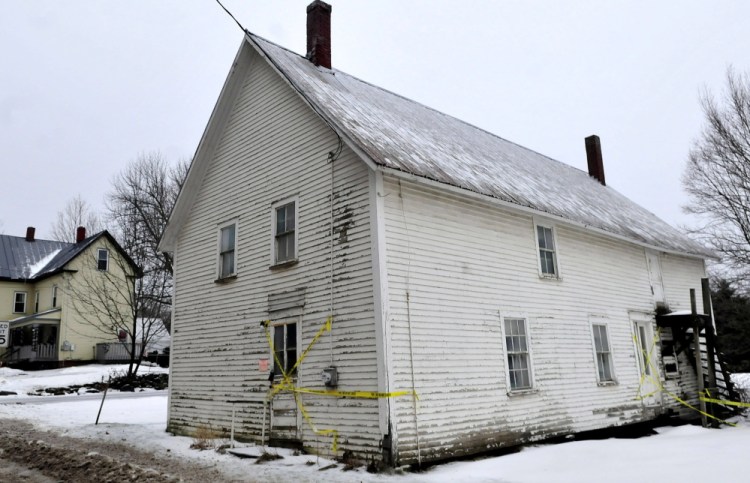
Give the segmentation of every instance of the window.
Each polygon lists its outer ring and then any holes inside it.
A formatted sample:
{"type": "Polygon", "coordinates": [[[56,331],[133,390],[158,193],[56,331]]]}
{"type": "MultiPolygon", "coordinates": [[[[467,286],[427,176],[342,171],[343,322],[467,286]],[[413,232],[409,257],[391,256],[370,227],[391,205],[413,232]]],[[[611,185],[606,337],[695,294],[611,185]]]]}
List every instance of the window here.
{"type": "Polygon", "coordinates": [[[38,313],[39,311],[39,291],[36,291],[35,294],[35,300],[34,313],[38,313]]]}
{"type": "Polygon", "coordinates": [[[536,226],[540,265],[540,271],[542,275],[552,277],[558,276],[555,246],[554,232],[552,227],[538,225],[536,226]]]}
{"type": "Polygon", "coordinates": [[[53,286],[52,291],[52,307],[55,308],[57,307],[58,287],[57,286],[53,286]]]}
{"type": "Polygon", "coordinates": [[[592,325],[596,362],[598,373],[598,381],[601,383],[614,381],[612,366],[612,356],[608,339],[607,326],[603,324],[594,324],[592,325]]]}
{"type": "Polygon", "coordinates": [[[231,224],[220,228],[219,241],[219,256],[218,265],[219,279],[230,277],[236,275],[235,251],[237,230],[236,229],[236,223],[231,224]]]}
{"type": "Polygon", "coordinates": [[[287,324],[274,326],[273,338],[274,348],[274,376],[282,376],[281,366],[288,375],[297,361],[297,323],[289,323],[287,324]]]}
{"type": "Polygon", "coordinates": [[[297,202],[293,201],[274,208],[274,264],[277,264],[295,260],[296,256],[296,215],[295,211],[296,203],[297,202]]]}
{"type": "Polygon", "coordinates": [[[505,318],[504,323],[505,339],[507,355],[509,384],[511,391],[515,390],[532,389],[530,357],[528,343],[528,339],[526,327],[526,320],[521,318],[505,318]]]}
{"type": "Polygon", "coordinates": [[[27,296],[26,292],[14,292],[14,306],[13,313],[26,313],[26,298],[27,296]]]}
{"type": "Polygon", "coordinates": [[[97,269],[101,271],[108,271],[108,249],[98,249],[97,260],[97,269]]]}

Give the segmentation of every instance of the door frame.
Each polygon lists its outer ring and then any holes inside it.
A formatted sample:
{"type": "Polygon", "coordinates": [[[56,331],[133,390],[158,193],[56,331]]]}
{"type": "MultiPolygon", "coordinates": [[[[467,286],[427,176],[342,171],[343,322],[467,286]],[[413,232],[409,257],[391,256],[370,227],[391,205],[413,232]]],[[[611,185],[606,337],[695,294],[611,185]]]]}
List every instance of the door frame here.
{"type": "Polygon", "coordinates": [[[633,335],[633,346],[635,351],[637,372],[639,380],[638,396],[645,406],[658,406],[662,404],[661,375],[658,362],[657,337],[654,328],[654,319],[642,316],[631,315],[631,319],[633,335]]]}
{"type": "MultiPolygon", "coordinates": [[[[299,441],[301,437],[301,429],[302,417],[301,412],[297,404],[293,393],[286,391],[280,391],[271,399],[270,410],[270,422],[269,435],[270,439],[292,441],[299,441]],[[274,431],[275,407],[277,399],[285,410],[290,410],[290,406],[294,406],[296,422],[295,436],[280,434],[274,431]]],[[[269,320],[268,329],[275,348],[276,341],[274,339],[275,327],[295,323],[297,328],[296,331],[297,357],[299,357],[302,337],[301,330],[302,315],[288,316],[269,320]]],[[[276,364],[273,351],[270,346],[268,347],[269,357],[272,365],[271,370],[275,370],[276,364]]],[[[297,388],[299,371],[293,378],[293,385],[297,388]]],[[[281,381],[273,381],[277,383],[281,381]]]]}

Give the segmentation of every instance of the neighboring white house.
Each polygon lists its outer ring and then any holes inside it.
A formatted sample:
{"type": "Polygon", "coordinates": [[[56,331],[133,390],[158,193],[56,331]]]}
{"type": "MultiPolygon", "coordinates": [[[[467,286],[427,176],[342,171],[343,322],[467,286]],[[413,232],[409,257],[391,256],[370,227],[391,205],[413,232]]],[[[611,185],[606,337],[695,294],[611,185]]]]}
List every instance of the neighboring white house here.
{"type": "Polygon", "coordinates": [[[187,435],[203,424],[229,432],[234,417],[234,433],[240,438],[302,444],[310,450],[354,453],[403,464],[436,460],[550,437],[649,420],[670,411],[691,412],[673,396],[695,403],[697,381],[687,345],[663,356],[661,346],[672,339],[654,323],[656,306],[682,311],[690,308],[689,289],[696,288],[701,308],[701,279],[706,276],[704,259],[712,254],[655,216],[605,185],[598,137],[586,140],[591,175],[334,69],[330,65],[330,6],[317,0],[308,7],[308,57],[301,56],[249,33],[244,39],[202,139],[160,245],[175,254],[175,286],[168,430],[187,435]],[[276,390],[270,390],[269,375],[275,372],[276,390]],[[285,383],[280,365],[293,374],[285,383]]]}

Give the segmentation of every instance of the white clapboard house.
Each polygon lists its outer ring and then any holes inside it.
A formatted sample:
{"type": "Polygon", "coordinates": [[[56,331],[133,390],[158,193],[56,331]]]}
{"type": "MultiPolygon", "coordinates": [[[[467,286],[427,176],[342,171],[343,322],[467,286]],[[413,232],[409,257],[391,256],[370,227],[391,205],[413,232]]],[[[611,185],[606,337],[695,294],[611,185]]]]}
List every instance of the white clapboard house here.
{"type": "Polygon", "coordinates": [[[202,138],[160,246],[175,255],[175,289],[168,430],[187,435],[205,425],[247,440],[304,445],[307,449],[382,458],[389,464],[421,463],[562,435],[646,421],[670,412],[691,412],[673,396],[695,403],[697,379],[690,350],[673,350],[670,331],[658,328],[654,312],[690,310],[689,289],[697,288],[697,305],[702,308],[701,283],[708,251],[605,184],[598,137],[585,140],[590,172],[582,171],[331,68],[330,6],[317,0],[307,8],[308,53],[305,57],[247,32],[202,138]]]}

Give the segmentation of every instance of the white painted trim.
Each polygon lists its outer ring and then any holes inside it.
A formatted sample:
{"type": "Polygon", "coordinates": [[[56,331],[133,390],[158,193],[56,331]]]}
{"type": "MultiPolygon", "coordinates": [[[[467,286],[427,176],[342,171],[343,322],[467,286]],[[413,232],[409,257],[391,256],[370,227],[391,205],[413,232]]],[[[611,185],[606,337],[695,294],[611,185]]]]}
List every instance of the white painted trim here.
{"type": "Polygon", "coordinates": [[[215,268],[216,268],[216,280],[224,280],[238,275],[238,263],[239,259],[238,252],[239,218],[233,218],[217,225],[216,231],[217,233],[215,268]],[[232,273],[222,276],[221,269],[222,262],[221,257],[221,234],[222,230],[231,226],[234,225],[234,270],[232,273]]]}
{"type": "Polygon", "coordinates": [[[105,272],[109,270],[109,258],[110,260],[109,251],[107,248],[97,248],[96,263],[97,270],[101,271],[105,271],[105,272]],[[101,251],[106,253],[106,268],[102,269],[99,268],[100,255],[101,251]]]}
{"type": "MultiPolygon", "coordinates": [[[[299,358],[303,350],[302,347],[302,315],[290,316],[270,320],[268,325],[270,332],[270,336],[275,349],[276,346],[275,333],[272,329],[278,326],[285,326],[293,323],[297,325],[297,331],[296,338],[297,345],[296,349],[297,353],[297,358],[299,358]]],[[[276,364],[274,354],[270,346],[268,347],[270,363],[270,371],[275,372],[276,364]]],[[[296,381],[298,378],[299,371],[292,379],[296,381]]],[[[285,330],[285,336],[286,334],[286,328],[285,330]]]]}
{"type": "Polygon", "coordinates": [[[14,291],[12,313],[14,314],[18,313],[22,314],[26,314],[27,312],[28,306],[28,295],[26,291],[14,291]],[[24,295],[23,299],[24,299],[23,305],[24,303],[24,311],[22,312],[17,312],[16,309],[16,295],[18,294],[22,294],[24,295]]]}
{"type": "Polygon", "coordinates": [[[158,246],[158,250],[164,252],[175,252],[179,232],[191,210],[192,205],[196,197],[220,140],[223,129],[233,109],[236,95],[242,86],[246,73],[252,65],[252,59],[250,55],[243,55],[245,43],[244,39],[234,60],[194,155],[185,181],[176,201],[158,246]]]}
{"type": "Polygon", "coordinates": [[[595,315],[589,315],[589,332],[591,337],[592,351],[594,359],[594,366],[596,379],[598,384],[603,386],[608,385],[614,385],[619,384],[616,370],[613,346],[612,347],[611,338],[610,322],[608,318],[595,315]],[[605,327],[606,331],[607,344],[609,349],[609,360],[612,378],[610,381],[602,381],[599,376],[599,372],[597,354],[593,330],[595,325],[600,325],[605,327]]]}
{"type": "Polygon", "coordinates": [[[270,213],[271,217],[270,266],[282,265],[296,261],[300,259],[299,248],[300,216],[300,211],[299,195],[295,195],[272,203],[270,213]],[[295,221],[294,232],[294,258],[282,261],[276,261],[276,249],[275,245],[276,233],[276,209],[289,203],[294,203],[294,217],[295,221]]]}
{"type": "Polygon", "coordinates": [[[540,278],[550,280],[561,280],[563,279],[559,254],[560,250],[557,233],[557,228],[555,223],[533,215],[532,219],[533,225],[533,234],[536,253],[538,274],[540,278]],[[553,261],[555,273],[553,274],[548,274],[543,272],[541,266],[541,259],[539,243],[537,230],[539,226],[550,229],[552,233],[553,243],[553,261]]]}
{"type": "MultiPolygon", "coordinates": [[[[638,343],[640,336],[637,330],[638,324],[643,324],[646,328],[646,335],[649,339],[645,344],[650,352],[649,357],[651,364],[649,368],[653,371],[650,376],[656,378],[661,385],[662,379],[660,367],[658,363],[659,354],[657,345],[655,342],[654,321],[653,316],[640,312],[630,312],[630,322],[632,337],[632,345],[635,351],[635,355],[636,373],[640,380],[644,378],[644,373],[645,361],[642,360],[641,348],[638,343]]],[[[662,391],[658,391],[642,401],[643,404],[649,406],[658,406],[663,404],[662,391]]],[[[640,392],[648,394],[659,389],[656,387],[643,389],[643,385],[639,383],[640,392]]]]}
{"type": "Polygon", "coordinates": [[[528,314],[522,312],[510,311],[500,311],[500,324],[501,340],[503,355],[503,360],[506,384],[506,393],[510,396],[532,393],[536,393],[538,389],[536,381],[533,361],[532,338],[531,334],[530,321],[528,314]],[[505,319],[522,319],[524,322],[527,346],[530,383],[530,388],[511,389],[511,385],[508,358],[505,324],[505,319]]]}
{"type": "MultiPolygon", "coordinates": [[[[255,49],[255,50],[284,81],[287,85],[291,87],[299,97],[314,113],[318,115],[323,122],[328,125],[331,130],[335,132],[352,151],[356,153],[363,162],[372,170],[377,170],[377,163],[355,142],[346,134],[346,130],[341,128],[336,121],[336,120],[325,114],[324,110],[320,108],[302,93],[302,89],[298,88],[276,65],[259,45],[254,42],[251,37],[245,35],[245,41],[255,49]]],[[[321,75],[334,75],[332,71],[328,73],[321,73],[321,75]]]]}
{"type": "MultiPolygon", "coordinates": [[[[389,299],[387,269],[387,246],[385,224],[384,182],[382,173],[370,170],[369,175],[370,205],[370,221],[373,273],[374,307],[374,315],[375,321],[378,386],[378,392],[391,392],[392,371],[391,332],[389,316],[389,299]]],[[[389,398],[379,398],[379,429],[383,435],[387,434],[389,423],[395,421],[394,406],[389,398]]],[[[392,448],[397,449],[397,428],[395,423],[391,427],[392,448]]]]}
{"type": "Polygon", "coordinates": [[[558,215],[542,212],[536,209],[520,205],[455,186],[443,183],[402,171],[378,165],[377,170],[387,175],[426,186],[441,191],[447,191],[459,196],[477,200],[493,205],[502,207],[512,212],[526,214],[537,215],[554,220],[558,223],[586,230],[606,237],[615,239],[639,246],[688,258],[699,259],[713,258],[718,260],[717,256],[712,257],[708,255],[694,254],[687,253],[652,245],[617,234],[589,225],[562,217],[558,215]]]}
{"type": "Polygon", "coordinates": [[[177,329],[177,320],[176,313],[177,299],[176,294],[178,293],[177,288],[178,277],[177,277],[179,266],[178,267],[177,251],[175,246],[172,261],[173,274],[172,299],[172,304],[171,325],[169,333],[171,339],[170,344],[169,365],[170,369],[168,375],[167,427],[169,427],[172,416],[172,392],[174,387],[173,382],[174,366],[175,342],[179,331],[177,329]]]}

